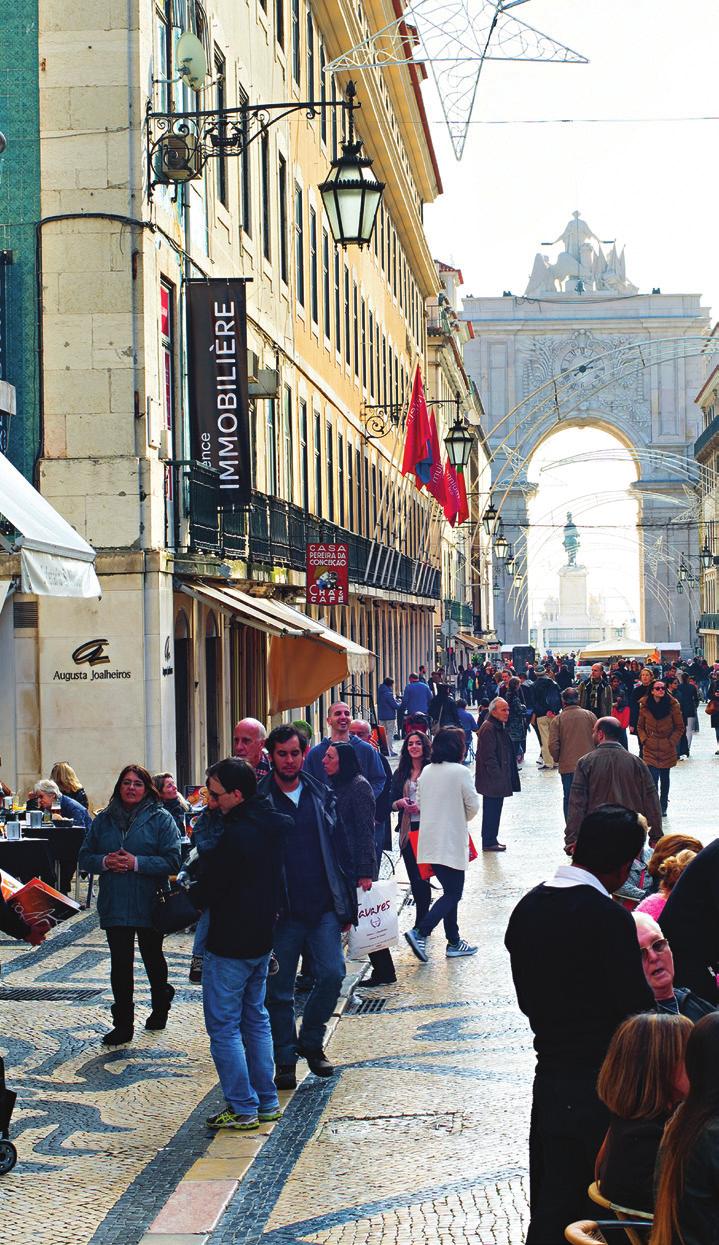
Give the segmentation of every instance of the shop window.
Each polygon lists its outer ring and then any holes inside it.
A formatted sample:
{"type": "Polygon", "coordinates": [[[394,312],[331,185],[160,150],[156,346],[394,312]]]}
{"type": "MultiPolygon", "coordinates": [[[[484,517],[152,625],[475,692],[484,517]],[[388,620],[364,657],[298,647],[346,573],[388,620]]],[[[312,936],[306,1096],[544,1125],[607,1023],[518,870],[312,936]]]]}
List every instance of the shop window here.
{"type": "Polygon", "coordinates": [[[206,758],[208,767],[221,759],[220,721],[221,717],[220,694],[221,694],[220,641],[215,614],[211,612],[207,615],[205,634],[205,684],[206,706],[206,758]]]}

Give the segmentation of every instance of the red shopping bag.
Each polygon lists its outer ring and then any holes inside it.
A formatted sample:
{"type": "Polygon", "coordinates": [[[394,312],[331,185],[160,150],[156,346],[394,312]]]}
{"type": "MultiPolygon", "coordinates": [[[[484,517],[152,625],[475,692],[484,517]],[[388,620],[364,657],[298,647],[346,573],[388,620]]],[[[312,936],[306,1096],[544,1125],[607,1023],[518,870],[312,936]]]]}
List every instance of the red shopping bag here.
{"type": "MultiPolygon", "coordinates": [[[[418,863],[418,869],[420,877],[424,880],[428,880],[435,874],[431,864],[427,863],[418,863]]],[[[408,837],[410,845],[416,860],[417,856],[419,830],[410,830],[408,837]]],[[[469,863],[477,858],[478,853],[470,834],[469,839],[469,863]]]]}

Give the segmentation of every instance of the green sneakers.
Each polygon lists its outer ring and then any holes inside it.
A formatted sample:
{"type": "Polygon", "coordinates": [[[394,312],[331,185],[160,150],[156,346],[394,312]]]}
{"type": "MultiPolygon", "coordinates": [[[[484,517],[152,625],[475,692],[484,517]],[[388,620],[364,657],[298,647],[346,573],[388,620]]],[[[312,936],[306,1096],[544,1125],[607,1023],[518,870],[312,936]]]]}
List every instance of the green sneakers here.
{"type": "Polygon", "coordinates": [[[206,1118],[206,1126],[212,1129],[224,1129],[243,1132],[256,1131],[259,1127],[260,1121],[257,1114],[253,1115],[246,1115],[236,1114],[227,1107],[215,1115],[206,1118]]]}
{"type": "Polygon", "coordinates": [[[278,1106],[277,1108],[266,1110],[259,1109],[258,1118],[260,1123],[271,1123],[279,1121],[283,1115],[282,1109],[278,1106]]]}

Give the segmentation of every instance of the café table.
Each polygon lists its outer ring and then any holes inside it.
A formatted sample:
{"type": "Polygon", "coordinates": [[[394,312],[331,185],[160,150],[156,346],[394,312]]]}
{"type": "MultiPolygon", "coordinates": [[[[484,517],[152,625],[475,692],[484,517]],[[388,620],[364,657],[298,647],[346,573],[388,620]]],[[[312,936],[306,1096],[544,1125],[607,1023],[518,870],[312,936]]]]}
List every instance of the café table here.
{"type": "Polygon", "coordinates": [[[33,837],[16,840],[0,839],[0,869],[24,883],[35,877],[39,877],[50,885],[55,885],[55,869],[48,837],[33,837]]]}

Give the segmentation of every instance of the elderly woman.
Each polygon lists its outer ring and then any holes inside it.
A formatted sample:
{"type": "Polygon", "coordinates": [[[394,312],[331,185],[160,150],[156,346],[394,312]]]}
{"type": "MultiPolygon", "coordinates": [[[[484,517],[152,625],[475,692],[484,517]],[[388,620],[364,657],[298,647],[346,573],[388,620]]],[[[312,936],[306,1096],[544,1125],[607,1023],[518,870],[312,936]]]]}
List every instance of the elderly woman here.
{"type": "Polygon", "coordinates": [[[642,699],[637,720],[637,734],[642,746],[642,757],[648,767],[659,792],[662,816],[666,816],[669,798],[670,772],[677,764],[677,746],[684,733],[684,721],[678,701],[667,694],[665,683],[661,679],[655,681],[650,693],[642,699]]]}
{"type": "Polygon", "coordinates": [[[469,859],[469,842],[468,823],[478,810],[479,803],[470,775],[463,764],[465,748],[464,732],[456,727],[438,731],[432,746],[431,761],[422,771],[417,784],[416,802],[421,811],[417,851],[418,864],[430,864],[444,892],[429,910],[405,936],[413,952],[422,963],[428,962],[426,939],[440,921],[444,921],[448,958],[475,955],[478,949],[460,937],[458,922],[458,905],[462,896],[469,859]]]}
{"type": "Polygon", "coordinates": [[[88,829],[92,823],[92,819],[86,808],[78,801],[62,793],[57,783],[51,779],[38,781],[32,789],[31,796],[38,808],[46,812],[51,812],[55,803],[59,804],[59,810],[55,809],[55,816],[72,820],[76,824],[81,825],[88,829]]]}
{"type": "Polygon", "coordinates": [[[504,799],[521,789],[514,744],[507,730],[510,708],[506,700],[497,696],[489,705],[487,717],[480,729],[478,736],[475,777],[475,788],[483,796],[482,833],[482,847],[484,852],[503,852],[507,846],[497,840],[504,799]]]}
{"type": "Polygon", "coordinates": [[[116,1046],[131,1041],[134,1033],[134,946],[136,936],[150,985],[153,1010],[145,1023],[145,1029],[160,1030],[165,1028],[174,990],[168,983],[168,971],[162,948],[163,938],[152,926],[152,912],[158,886],[179,870],[181,856],[179,831],[172,816],[166,810],[147,770],[142,765],[130,764],[121,771],[108,806],[94,818],[80,853],[79,868],[99,876],[98,914],[110,947],[114,1026],[102,1039],[106,1046],[116,1046]]]}

